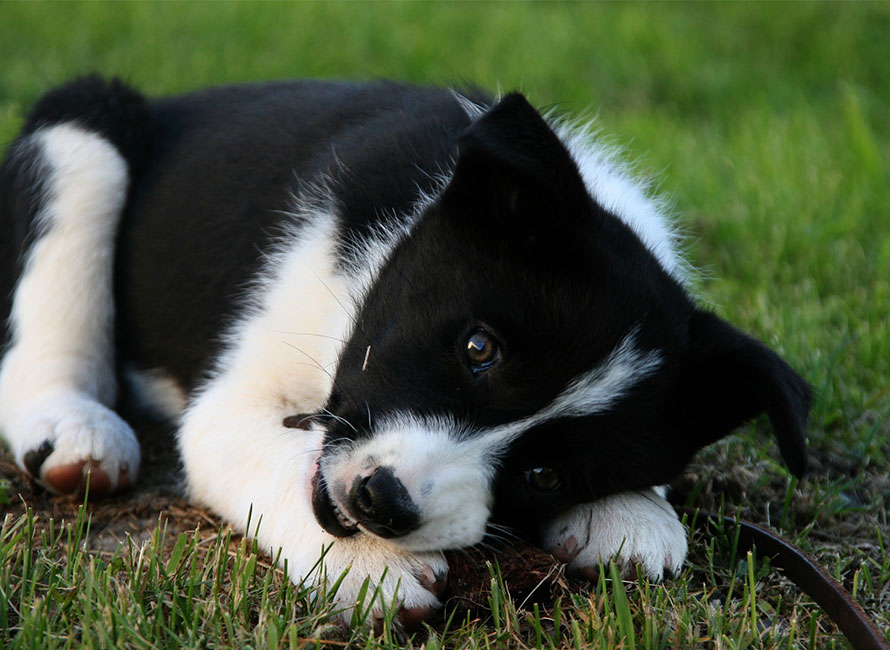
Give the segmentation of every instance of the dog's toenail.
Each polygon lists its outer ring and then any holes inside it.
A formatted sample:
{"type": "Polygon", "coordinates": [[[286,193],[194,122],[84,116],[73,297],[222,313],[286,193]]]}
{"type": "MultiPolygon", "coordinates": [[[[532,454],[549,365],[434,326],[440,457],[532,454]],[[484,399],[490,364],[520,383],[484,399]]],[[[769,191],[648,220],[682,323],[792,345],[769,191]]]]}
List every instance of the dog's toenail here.
{"type": "Polygon", "coordinates": [[[436,581],[436,575],[432,568],[433,567],[426,566],[421,573],[420,578],[421,583],[427,586],[433,585],[436,581]]]}
{"type": "Polygon", "coordinates": [[[579,574],[586,579],[592,582],[597,581],[599,576],[599,568],[592,566],[584,566],[579,570],[579,574]]]}
{"type": "Polygon", "coordinates": [[[417,577],[418,580],[425,589],[437,597],[441,596],[444,591],[447,584],[447,570],[437,572],[427,565],[417,577]]]}
{"type": "Polygon", "coordinates": [[[555,547],[552,551],[552,555],[561,561],[567,563],[577,555],[579,550],[579,547],[576,536],[572,535],[555,547]]]}
{"type": "Polygon", "coordinates": [[[415,632],[420,628],[422,623],[430,614],[430,607],[426,606],[419,606],[413,608],[403,609],[397,616],[404,630],[409,633],[415,632]]]}

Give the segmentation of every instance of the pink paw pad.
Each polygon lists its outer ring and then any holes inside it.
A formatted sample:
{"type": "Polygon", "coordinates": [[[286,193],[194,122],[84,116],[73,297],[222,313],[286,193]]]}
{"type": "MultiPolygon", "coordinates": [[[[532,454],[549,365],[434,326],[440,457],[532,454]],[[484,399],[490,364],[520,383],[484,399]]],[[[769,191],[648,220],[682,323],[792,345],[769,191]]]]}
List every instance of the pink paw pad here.
{"type": "MultiPolygon", "coordinates": [[[[84,494],[89,485],[89,494],[96,495],[108,493],[113,489],[112,481],[106,472],[102,470],[97,462],[93,460],[86,460],[54,467],[46,470],[43,475],[44,480],[50,488],[61,494],[84,494]]],[[[127,467],[121,467],[117,484],[118,488],[126,487],[129,482],[127,467]]]]}

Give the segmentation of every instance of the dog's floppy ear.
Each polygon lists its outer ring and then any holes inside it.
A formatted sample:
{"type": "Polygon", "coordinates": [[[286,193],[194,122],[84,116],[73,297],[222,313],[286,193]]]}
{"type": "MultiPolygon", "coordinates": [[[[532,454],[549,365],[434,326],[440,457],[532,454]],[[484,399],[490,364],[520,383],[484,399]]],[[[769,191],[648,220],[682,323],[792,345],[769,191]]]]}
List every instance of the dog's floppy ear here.
{"type": "Polygon", "coordinates": [[[694,443],[700,447],[721,438],[746,421],[764,412],[768,414],[783,458],[792,473],[799,477],[805,475],[807,464],[806,435],[805,430],[811,402],[811,391],[807,383],[778,355],[760,342],[742,333],[720,318],[706,311],[697,310],[690,321],[691,350],[678,385],[684,395],[675,406],[688,409],[687,416],[680,416],[688,423],[690,419],[694,443]]]}
{"type": "Polygon", "coordinates": [[[571,212],[565,209],[591,203],[576,165],[566,148],[537,110],[520,93],[511,93],[468,127],[458,139],[458,158],[452,178],[443,195],[443,203],[498,218],[515,217],[516,213],[539,214],[545,208],[548,218],[557,219],[571,212]]]}

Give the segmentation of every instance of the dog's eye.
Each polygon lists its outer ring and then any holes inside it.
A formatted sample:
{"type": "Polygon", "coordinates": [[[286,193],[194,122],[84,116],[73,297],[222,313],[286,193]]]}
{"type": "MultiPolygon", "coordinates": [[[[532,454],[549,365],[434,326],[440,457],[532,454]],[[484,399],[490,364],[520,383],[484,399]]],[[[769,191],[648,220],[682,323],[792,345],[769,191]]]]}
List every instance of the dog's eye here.
{"type": "Polygon", "coordinates": [[[524,471],[524,478],[529,485],[538,490],[548,492],[558,489],[562,483],[562,479],[560,474],[556,469],[545,467],[539,467],[524,471]]]}
{"type": "Polygon", "coordinates": [[[494,337],[484,330],[480,329],[471,334],[467,342],[467,357],[473,372],[477,373],[490,369],[500,358],[500,347],[494,337]]]}

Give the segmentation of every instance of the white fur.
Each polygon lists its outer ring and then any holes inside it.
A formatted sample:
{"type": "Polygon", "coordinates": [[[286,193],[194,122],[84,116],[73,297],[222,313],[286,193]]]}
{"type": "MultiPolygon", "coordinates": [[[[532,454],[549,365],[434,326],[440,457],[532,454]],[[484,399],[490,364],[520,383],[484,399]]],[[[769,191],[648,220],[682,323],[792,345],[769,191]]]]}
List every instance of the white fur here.
{"type": "Polygon", "coordinates": [[[15,291],[10,321],[13,342],[0,367],[0,428],[20,463],[25,454],[49,440],[56,450],[43,462],[43,474],[50,468],[94,459],[116,486],[120,471],[128,471],[130,480],[136,479],[140,457],[138,444],[130,427],[107,407],[113,404],[116,394],[112,340],[114,309],[112,291],[113,243],[128,184],[127,166],[114,147],[100,137],[71,124],[60,124],[33,133],[28,142],[49,170],[44,189],[44,205],[37,218],[40,235],[28,253],[23,274],[15,291]]]}
{"type": "Polygon", "coordinates": [[[664,488],[654,488],[635,492],[626,492],[606,497],[597,501],[576,506],[558,517],[546,526],[544,534],[544,548],[566,562],[571,571],[582,572],[597,568],[599,564],[613,558],[626,568],[637,565],[653,580],[661,580],[666,569],[678,576],[687,553],[687,535],[674,510],[664,498],[664,488]]]}

